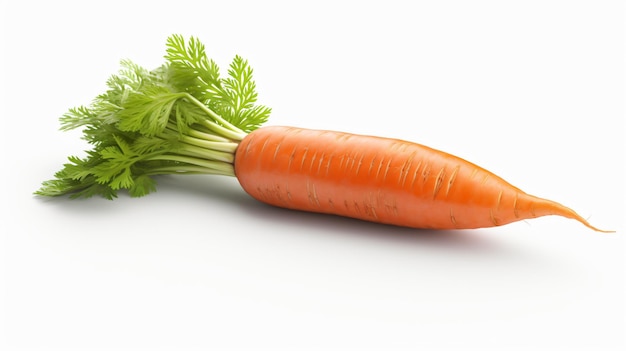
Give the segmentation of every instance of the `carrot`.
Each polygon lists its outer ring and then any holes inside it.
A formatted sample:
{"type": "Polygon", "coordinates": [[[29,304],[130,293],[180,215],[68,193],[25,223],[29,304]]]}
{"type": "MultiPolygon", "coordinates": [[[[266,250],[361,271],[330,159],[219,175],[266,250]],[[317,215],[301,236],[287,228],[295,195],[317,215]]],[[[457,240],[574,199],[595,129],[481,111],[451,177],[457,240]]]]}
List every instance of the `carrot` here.
{"type": "Polygon", "coordinates": [[[257,129],[242,140],[235,154],[235,175],[245,191],[257,200],[276,206],[297,210],[332,214],[405,227],[440,229],[465,229],[498,226],[522,220],[551,215],[556,215],[574,219],[596,231],[607,232],[594,227],[574,211],[558,203],[527,194],[489,171],[456,156],[418,144],[402,140],[329,131],[276,126],[257,129]]]}
{"type": "Polygon", "coordinates": [[[133,197],[144,196],[156,190],[156,176],[167,174],[206,174],[236,176],[244,190],[256,199],[272,205],[298,210],[332,214],[399,226],[440,229],[491,227],[540,216],[557,215],[577,220],[593,230],[601,231],[572,210],[555,202],[529,195],[490,172],[458,157],[414,143],[395,139],[286,127],[261,127],[268,119],[271,108],[257,104],[256,82],[252,79],[252,69],[242,57],[236,56],[230,64],[226,78],[221,77],[218,67],[206,54],[204,46],[196,37],[187,41],[179,34],[168,38],[164,65],[150,71],[125,59],[120,72],[107,80],[107,91],[97,96],[90,105],[73,108],[61,117],[62,130],[83,128],[83,138],[93,146],[84,158],[72,156],[54,178],[44,182],[36,194],[46,196],[89,197],[99,195],[109,199],[115,198],[120,190],[126,190],[133,197]]]}

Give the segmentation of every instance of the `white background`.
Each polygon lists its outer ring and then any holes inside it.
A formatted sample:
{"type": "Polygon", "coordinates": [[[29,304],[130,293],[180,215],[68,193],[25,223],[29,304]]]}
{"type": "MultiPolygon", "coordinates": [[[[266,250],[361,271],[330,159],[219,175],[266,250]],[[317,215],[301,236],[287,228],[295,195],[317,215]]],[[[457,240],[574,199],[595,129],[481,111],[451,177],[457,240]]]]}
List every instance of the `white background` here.
{"type": "Polygon", "coordinates": [[[620,1],[334,1],[305,2],[173,1],[132,2],[2,1],[1,66],[2,252],[3,341],[5,350],[185,350],[189,349],[242,350],[392,349],[435,350],[624,350],[624,4],[620,1]],[[408,139],[454,153],[497,173],[528,192],[566,203],[598,226],[619,231],[609,235],[594,232],[574,221],[552,216],[492,229],[434,232],[392,227],[327,216],[291,212],[262,205],[245,194],[234,179],[215,177],[167,177],[159,179],[158,193],[139,199],[40,200],[31,194],[71,156],[87,149],[78,132],[59,132],[58,117],[71,107],[91,102],[124,57],[150,68],[161,64],[166,36],[174,33],[199,36],[217,63],[225,67],[236,53],[248,59],[255,70],[261,102],[274,108],[269,124],[332,129],[408,139]]]}

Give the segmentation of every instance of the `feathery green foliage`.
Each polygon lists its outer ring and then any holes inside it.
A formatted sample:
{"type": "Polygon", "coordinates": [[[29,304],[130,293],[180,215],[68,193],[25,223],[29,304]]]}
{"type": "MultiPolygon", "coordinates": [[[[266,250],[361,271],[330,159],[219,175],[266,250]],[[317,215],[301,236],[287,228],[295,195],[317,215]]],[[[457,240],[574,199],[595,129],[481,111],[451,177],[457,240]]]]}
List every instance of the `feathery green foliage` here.
{"type": "Polygon", "coordinates": [[[87,151],[85,157],[70,156],[62,169],[55,174],[55,178],[44,182],[36,194],[46,196],[70,194],[71,198],[99,195],[109,199],[115,198],[119,190],[126,189],[133,198],[155,192],[156,186],[153,176],[161,174],[217,174],[234,176],[233,163],[235,151],[239,143],[247,134],[267,121],[271,111],[267,106],[256,105],[257,95],[252,68],[240,55],[235,57],[229,67],[226,78],[221,78],[218,65],[206,55],[205,46],[194,36],[187,41],[180,35],[171,35],[166,42],[165,64],[153,70],[148,70],[128,60],[122,60],[119,72],[108,79],[106,91],[95,98],[90,105],[72,108],[60,118],[62,131],[82,128],[84,138],[93,148],[87,151]]]}

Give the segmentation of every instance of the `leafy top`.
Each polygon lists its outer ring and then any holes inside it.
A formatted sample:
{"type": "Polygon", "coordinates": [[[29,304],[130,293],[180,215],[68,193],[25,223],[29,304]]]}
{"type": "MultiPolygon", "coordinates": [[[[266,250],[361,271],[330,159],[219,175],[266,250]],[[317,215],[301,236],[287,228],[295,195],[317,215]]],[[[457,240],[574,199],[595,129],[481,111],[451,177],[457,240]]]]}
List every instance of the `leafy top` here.
{"type": "Polygon", "coordinates": [[[93,147],[83,159],[73,155],[60,171],[55,174],[55,179],[44,182],[36,195],[55,196],[70,193],[72,197],[89,197],[97,194],[112,200],[120,189],[127,189],[131,196],[143,196],[155,190],[154,175],[162,174],[201,173],[233,175],[233,156],[238,144],[247,134],[268,120],[271,109],[257,104],[256,85],[252,77],[253,70],[243,58],[236,56],[229,67],[226,78],[221,78],[218,65],[206,55],[204,45],[194,36],[187,41],[180,35],[171,35],[166,42],[165,64],[153,70],[148,70],[128,60],[122,60],[120,71],[108,79],[106,91],[94,99],[90,106],[72,108],[60,118],[62,131],[83,127],[83,136],[93,147]]]}
{"type": "Polygon", "coordinates": [[[169,65],[167,81],[173,86],[175,90],[187,92],[200,101],[207,103],[208,107],[229,122],[244,131],[249,132],[257,128],[267,121],[271,110],[267,107],[254,105],[257,100],[256,85],[252,77],[253,71],[246,60],[236,55],[228,70],[228,78],[220,79],[219,68],[215,62],[207,57],[204,45],[197,39],[193,37],[186,44],[183,37],[179,35],[173,35],[167,39],[167,53],[165,57],[169,65]]]}

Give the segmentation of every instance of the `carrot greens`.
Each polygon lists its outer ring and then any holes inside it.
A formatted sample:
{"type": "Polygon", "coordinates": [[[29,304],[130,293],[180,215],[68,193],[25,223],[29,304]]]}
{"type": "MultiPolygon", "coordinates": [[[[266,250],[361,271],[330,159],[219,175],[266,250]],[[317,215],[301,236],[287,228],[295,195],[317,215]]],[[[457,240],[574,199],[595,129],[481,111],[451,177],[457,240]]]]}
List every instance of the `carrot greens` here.
{"type": "Polygon", "coordinates": [[[185,40],[181,35],[171,35],[166,42],[165,64],[150,71],[128,60],[121,60],[121,70],[107,80],[107,91],[96,97],[90,105],[72,108],[60,118],[61,130],[83,129],[83,137],[93,148],[87,151],[85,157],[71,156],[62,169],[55,174],[55,179],[45,181],[36,194],[50,196],[68,194],[72,197],[88,197],[99,195],[109,199],[116,198],[119,190],[126,189],[132,197],[138,197],[153,192],[156,186],[153,176],[161,174],[209,174],[234,175],[233,163],[235,151],[240,141],[250,132],[256,129],[268,119],[271,109],[257,103],[257,93],[252,69],[246,60],[237,55],[230,65],[225,78],[221,78],[218,65],[207,56],[204,45],[195,37],[185,40]]]}

